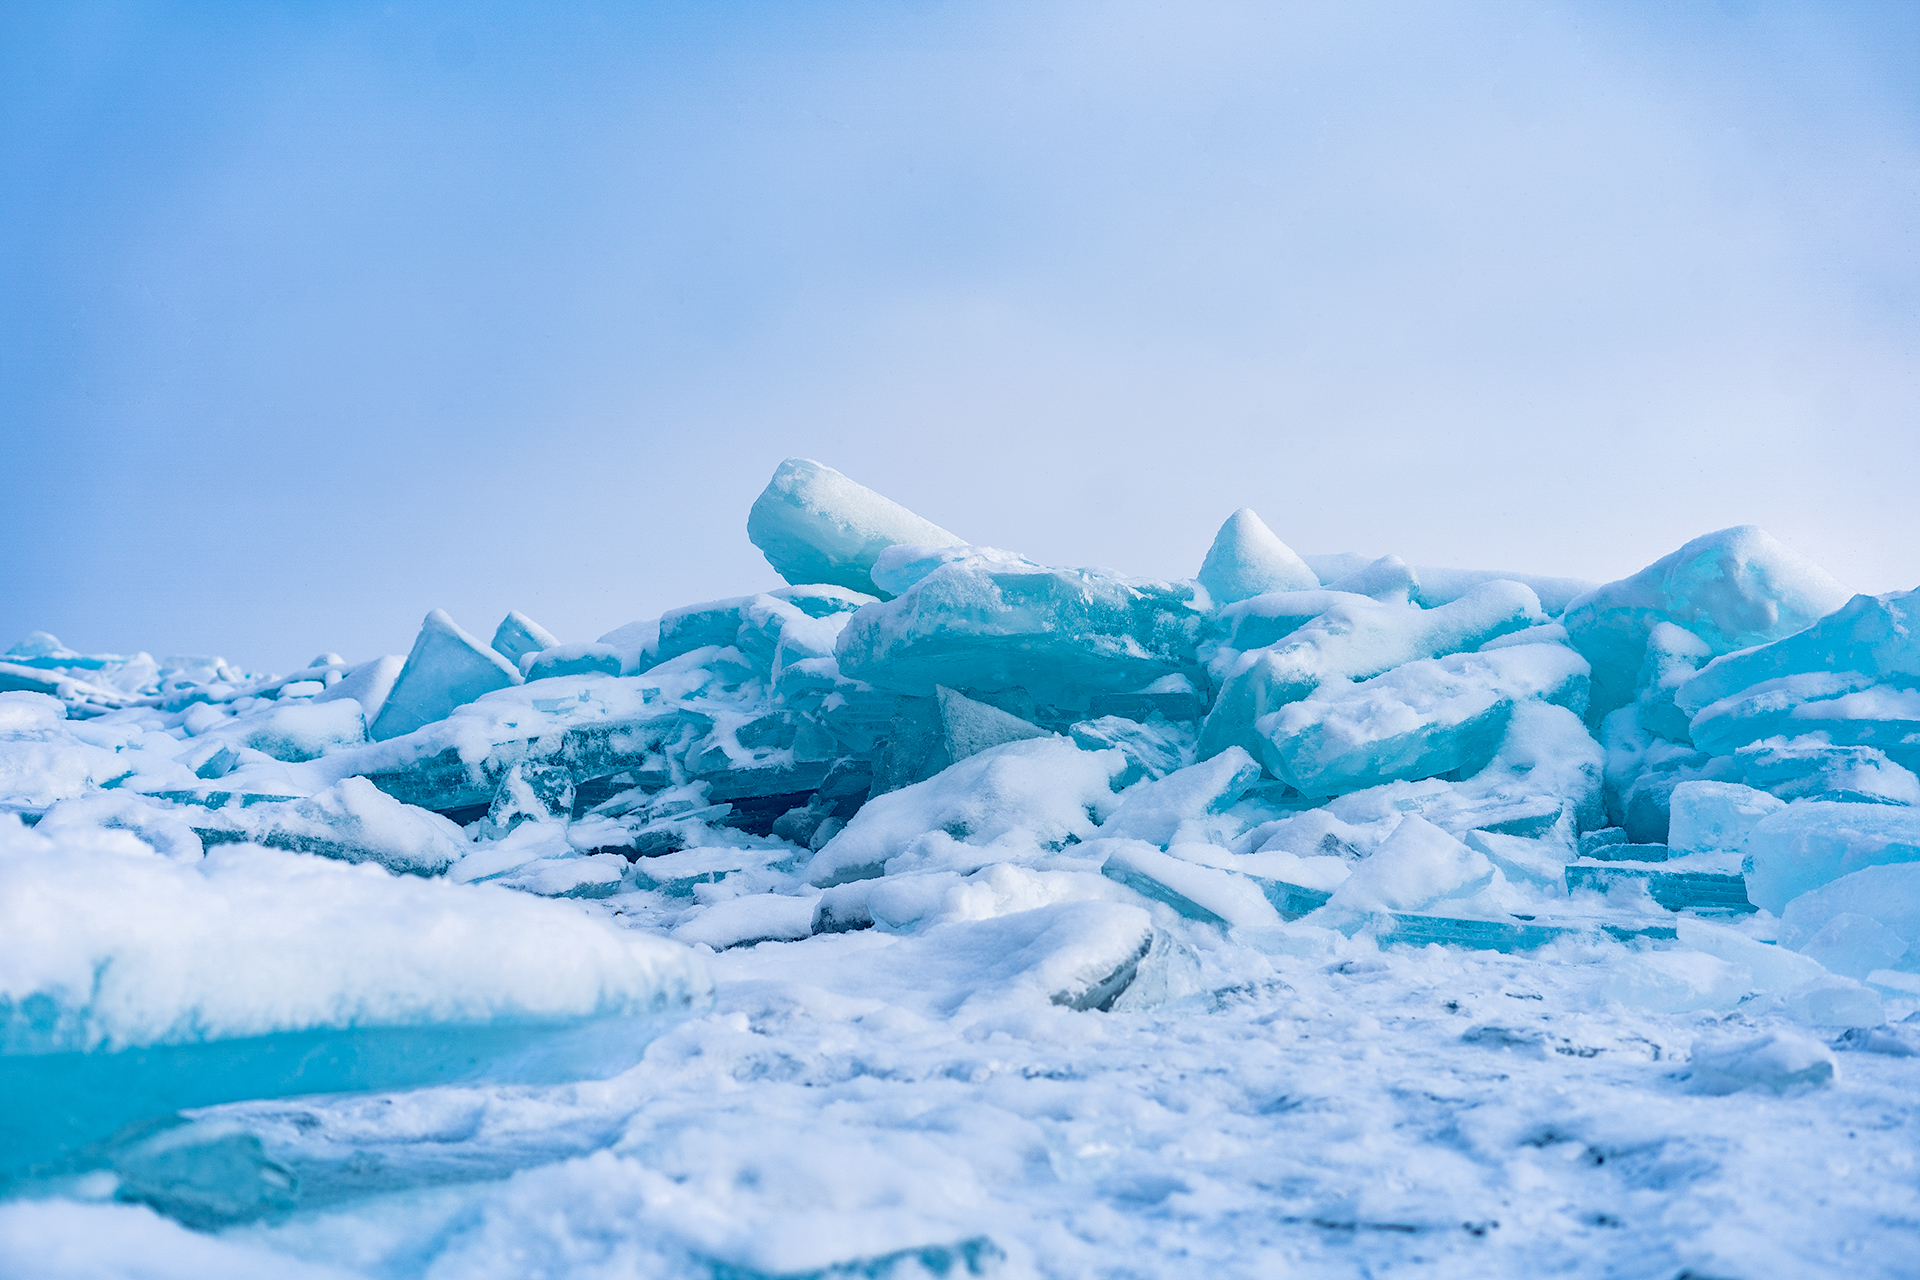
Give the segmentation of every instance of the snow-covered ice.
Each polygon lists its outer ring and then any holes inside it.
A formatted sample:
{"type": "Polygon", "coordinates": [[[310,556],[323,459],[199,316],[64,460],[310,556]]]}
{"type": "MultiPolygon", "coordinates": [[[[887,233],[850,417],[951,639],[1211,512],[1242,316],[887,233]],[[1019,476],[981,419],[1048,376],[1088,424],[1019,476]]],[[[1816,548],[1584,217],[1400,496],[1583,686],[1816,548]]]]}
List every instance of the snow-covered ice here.
{"type": "Polygon", "coordinates": [[[1411,565],[1398,556],[1298,555],[1252,510],[1228,516],[1192,581],[1154,582],[969,544],[818,462],[790,459],[752,509],[747,532],[788,585],[691,604],[590,639],[557,637],[515,610],[482,642],[436,608],[409,652],[267,676],[215,658],[80,654],[37,632],[0,657],[0,1276],[973,1276],[1909,1276],[1920,1245],[1920,679],[1909,593],[1860,597],[1757,528],[1712,532],[1613,584],[1411,565]]]}

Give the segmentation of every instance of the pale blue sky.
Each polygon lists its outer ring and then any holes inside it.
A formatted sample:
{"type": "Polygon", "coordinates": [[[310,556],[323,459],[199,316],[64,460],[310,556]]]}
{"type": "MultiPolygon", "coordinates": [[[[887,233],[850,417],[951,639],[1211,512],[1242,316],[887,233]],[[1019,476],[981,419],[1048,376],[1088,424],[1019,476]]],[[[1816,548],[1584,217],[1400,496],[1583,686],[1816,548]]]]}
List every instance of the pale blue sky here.
{"type": "Polygon", "coordinates": [[[403,650],[432,606],[484,635],[513,606],[571,640],[683,603],[762,588],[776,579],[744,537],[745,510],[782,456],[816,456],[969,538],[1053,561],[1187,577],[1229,511],[1250,504],[1297,550],[1397,552],[1414,561],[1612,578],[1713,527],[1758,522],[1866,591],[1920,584],[1920,11],[1911,5],[1333,4],[922,3],[693,5],[0,5],[0,443],[5,461],[0,644],[42,627],[87,650],[219,653],[264,668],[403,650]]]}

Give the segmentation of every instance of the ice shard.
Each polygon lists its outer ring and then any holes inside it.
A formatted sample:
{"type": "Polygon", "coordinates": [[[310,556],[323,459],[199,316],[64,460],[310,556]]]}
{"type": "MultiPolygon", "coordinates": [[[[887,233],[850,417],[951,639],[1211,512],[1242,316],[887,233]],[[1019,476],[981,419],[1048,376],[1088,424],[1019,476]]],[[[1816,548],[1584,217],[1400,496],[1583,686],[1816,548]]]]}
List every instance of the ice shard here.
{"type": "Polygon", "coordinates": [[[790,458],[782,463],[749,512],[748,535],[783,579],[793,584],[834,584],[857,592],[882,594],[870,575],[877,556],[888,547],[901,544],[932,546],[958,544],[964,540],[830,468],[807,458],[790,458]]]}
{"type": "Polygon", "coordinates": [[[458,627],[442,609],[428,613],[405,664],[381,710],[369,728],[369,736],[377,741],[397,737],[442,719],[458,708],[489,692],[522,683],[520,672],[504,657],[458,627]]]}

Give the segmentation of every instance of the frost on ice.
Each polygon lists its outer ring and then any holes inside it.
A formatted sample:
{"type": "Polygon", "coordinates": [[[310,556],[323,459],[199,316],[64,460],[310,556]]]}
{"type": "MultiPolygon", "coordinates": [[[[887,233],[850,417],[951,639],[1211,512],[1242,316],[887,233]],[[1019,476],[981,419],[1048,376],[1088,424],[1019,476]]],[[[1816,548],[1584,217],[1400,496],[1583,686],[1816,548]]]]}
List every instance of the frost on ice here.
{"type": "MultiPolygon", "coordinates": [[[[1920,622],[1912,593],[1859,597],[1757,528],[1713,532],[1613,584],[1415,565],[1397,556],[1299,556],[1251,509],[1231,513],[1189,581],[1130,578],[971,544],[823,465],[791,459],[750,510],[747,532],[786,585],[691,604],[590,639],[557,637],[515,610],[483,641],[435,608],[408,652],[266,676],[213,657],[83,655],[38,632],[0,656],[0,1186],[4,1265],[52,1275],[60,1230],[96,1234],[99,1260],[182,1227],[214,1232],[200,1274],[299,1257],[344,1273],[765,1275],[1100,1274],[1306,1257],[1333,1271],[1444,1257],[1472,1275],[1551,1271],[1568,1237],[1621,1273],[1767,1274],[1799,1177],[1729,1187],[1728,1150],[1781,1169],[1806,1164],[1755,1136],[1786,1120],[1894,1159],[1912,1134],[1920,958],[1920,622]]],[[[1887,1203],[1828,1188],[1828,1219],[1796,1219],[1813,1270],[1887,1203]]],[[[1860,1274],[1898,1274],[1909,1239],[1850,1263],[1860,1274]]]]}

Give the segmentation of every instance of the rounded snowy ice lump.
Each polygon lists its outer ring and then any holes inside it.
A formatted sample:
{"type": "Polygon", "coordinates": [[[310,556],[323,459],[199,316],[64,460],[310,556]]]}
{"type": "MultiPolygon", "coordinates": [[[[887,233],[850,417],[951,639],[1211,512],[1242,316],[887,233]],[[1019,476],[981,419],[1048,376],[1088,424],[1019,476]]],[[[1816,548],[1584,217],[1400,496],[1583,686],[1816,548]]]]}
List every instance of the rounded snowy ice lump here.
{"type": "Polygon", "coordinates": [[[1764,791],[1737,783],[1698,780],[1682,782],[1674,788],[1670,798],[1671,816],[1668,843],[1676,855],[1713,851],[1740,851],[1753,827],[1770,814],[1786,807],[1784,802],[1764,791]]]}
{"type": "Polygon", "coordinates": [[[822,887],[881,876],[887,863],[923,835],[937,834],[971,845],[985,845],[1018,830],[1042,846],[1093,837],[1097,821],[1118,803],[1109,782],[1127,766],[1125,756],[1117,750],[1085,751],[1066,738],[1048,737],[1006,743],[961,760],[931,778],[872,799],[815,856],[808,869],[808,881],[822,887]]]}
{"type": "Polygon", "coordinates": [[[1826,571],[1755,526],[1738,526],[1699,537],[1627,578],[1602,585],[1570,602],[1562,618],[1573,644],[1594,665],[1592,721],[1633,700],[1650,630],[1660,621],[1672,622],[1696,635],[1717,655],[1776,640],[1800,630],[1845,603],[1848,591],[1826,571]]]}
{"type": "Polygon", "coordinates": [[[1704,1040],[1696,1044],[1692,1052],[1691,1087],[1695,1092],[1722,1095],[1757,1087],[1777,1093],[1828,1085],[1837,1077],[1837,1062],[1829,1047],[1801,1033],[1776,1029],[1756,1038],[1736,1040],[1704,1040]]]}
{"type": "Polygon", "coordinates": [[[54,728],[67,717],[66,705],[58,699],[46,694],[27,691],[0,691],[0,733],[32,731],[54,728]]]}
{"type": "Polygon", "coordinates": [[[1779,914],[1794,898],[1870,866],[1920,861],[1920,813],[1909,807],[1869,803],[1799,801],[1769,815],[1754,826],[1745,843],[1748,897],[1755,906],[1779,914]]]}
{"type": "Polygon", "coordinates": [[[1490,885],[1496,869],[1484,855],[1417,815],[1407,815],[1378,849],[1355,866],[1351,875],[1335,889],[1327,906],[1340,910],[1369,911],[1417,911],[1443,899],[1467,897],[1490,885]]]}
{"type": "Polygon", "coordinates": [[[183,863],[157,858],[118,832],[71,830],[44,836],[0,817],[0,1026],[8,1053],[108,1049],[255,1036],[302,1029],[476,1023],[502,1018],[563,1018],[662,1011],[704,996],[712,984],[700,959],[679,945],[610,924],[579,907],[501,889],[390,875],[380,869],[240,845],[217,847],[205,860],[183,863]]]}
{"type": "Polygon", "coordinates": [[[830,468],[807,458],[789,458],[782,463],[749,512],[747,534],[785,581],[795,584],[832,583],[858,592],[877,592],[871,573],[879,553],[893,545],[941,546],[959,544],[964,540],[830,468]]]}
{"type": "Polygon", "coordinates": [[[1196,577],[1218,607],[1267,593],[1314,589],[1321,585],[1316,575],[1297,554],[1276,536],[1251,508],[1241,508],[1228,517],[1218,532],[1196,577]]]}

